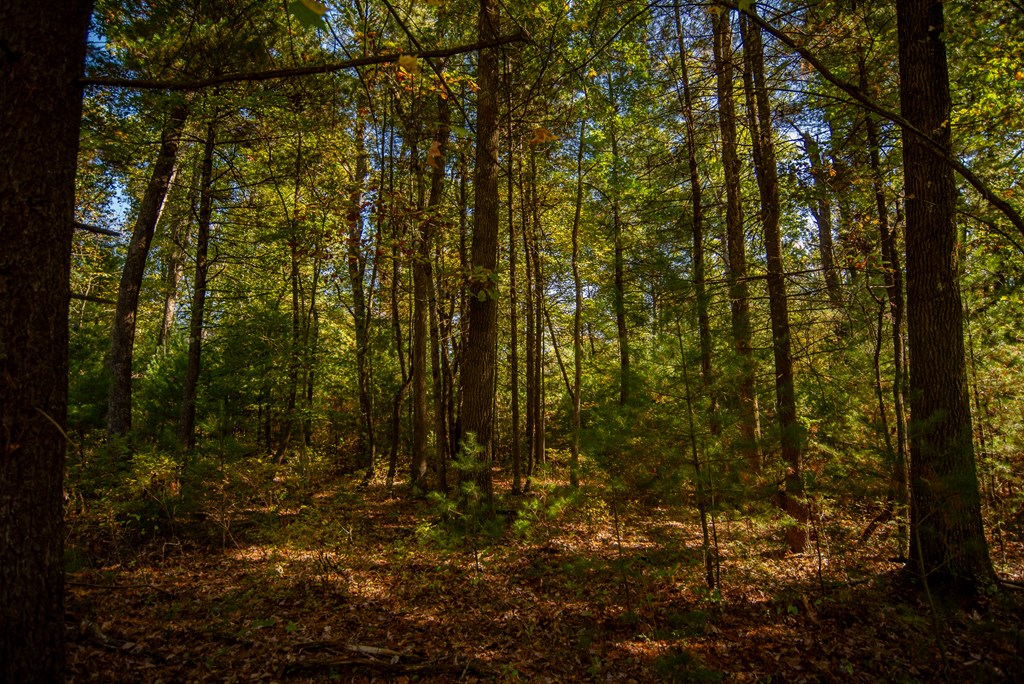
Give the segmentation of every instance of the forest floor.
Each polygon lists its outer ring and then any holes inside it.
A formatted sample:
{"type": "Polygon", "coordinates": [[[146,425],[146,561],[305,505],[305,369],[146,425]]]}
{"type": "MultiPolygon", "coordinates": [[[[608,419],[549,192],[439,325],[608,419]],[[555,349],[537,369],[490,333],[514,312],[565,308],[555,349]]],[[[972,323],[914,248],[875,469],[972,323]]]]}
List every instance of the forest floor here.
{"type": "MultiPolygon", "coordinates": [[[[1021,594],[1013,589],[971,599],[939,600],[933,611],[923,593],[904,582],[890,529],[883,526],[865,544],[858,541],[868,521],[819,517],[810,553],[781,555],[783,529],[770,519],[717,519],[720,592],[706,589],[699,521],[694,511],[610,500],[588,490],[569,501],[563,483],[541,482],[528,497],[509,498],[520,510],[500,532],[459,533],[439,522],[438,503],[401,495],[378,483],[360,489],[358,479],[341,479],[329,489],[307,494],[302,505],[211,516],[130,543],[111,526],[68,520],[77,569],[67,576],[69,682],[572,681],[676,682],[817,681],[1024,681],[1021,594]]],[[[1024,581],[1024,544],[993,539],[993,553],[1002,579],[1024,581]]]]}

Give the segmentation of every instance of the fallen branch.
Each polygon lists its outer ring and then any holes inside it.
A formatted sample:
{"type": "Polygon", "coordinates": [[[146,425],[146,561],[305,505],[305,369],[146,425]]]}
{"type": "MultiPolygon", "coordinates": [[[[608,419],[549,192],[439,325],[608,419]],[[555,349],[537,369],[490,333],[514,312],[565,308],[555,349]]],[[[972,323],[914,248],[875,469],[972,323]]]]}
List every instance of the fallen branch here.
{"type": "Polygon", "coordinates": [[[171,598],[178,598],[175,593],[152,584],[139,584],[119,585],[99,584],[71,581],[66,581],[65,584],[69,586],[108,590],[140,589],[141,588],[149,589],[165,595],[171,598]]]}

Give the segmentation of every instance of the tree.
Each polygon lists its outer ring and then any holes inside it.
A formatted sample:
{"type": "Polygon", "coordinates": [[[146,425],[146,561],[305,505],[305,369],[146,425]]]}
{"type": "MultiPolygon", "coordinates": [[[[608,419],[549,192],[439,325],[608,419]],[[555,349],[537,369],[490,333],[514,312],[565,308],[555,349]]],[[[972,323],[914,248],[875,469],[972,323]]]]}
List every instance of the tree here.
{"type": "Polygon", "coordinates": [[[178,103],[169,110],[162,134],[159,152],[152,165],[150,179],[139,208],[122,273],[112,334],[110,355],[111,383],[108,396],[107,430],[110,436],[124,436],[131,428],[132,394],[132,367],[138,303],[147,259],[156,227],[160,219],[168,192],[175,176],[178,148],[188,112],[187,104],[178,103]]]}
{"type": "Polygon", "coordinates": [[[739,380],[740,428],[744,455],[752,471],[757,472],[761,469],[760,433],[755,378],[756,372],[751,339],[750,309],[741,195],[741,165],[737,150],[737,138],[733,78],[733,33],[729,10],[713,6],[712,21],[714,48],[714,55],[721,136],[721,151],[726,189],[726,231],[728,255],[728,274],[733,344],[740,362],[739,380]]]}
{"type": "MultiPolygon", "coordinates": [[[[495,358],[495,344],[497,329],[497,286],[496,277],[498,238],[498,56],[495,48],[484,48],[479,52],[478,83],[476,168],[474,178],[475,198],[468,288],[468,337],[464,351],[461,381],[463,439],[472,434],[480,453],[478,457],[480,470],[472,477],[486,496],[492,493],[491,477],[495,358]]],[[[479,40],[484,43],[492,41],[498,36],[498,7],[492,0],[481,0],[479,7],[479,40]]]]}
{"type": "Polygon", "coordinates": [[[780,229],[780,209],[779,186],[774,139],[774,130],[765,75],[763,46],[760,28],[751,24],[747,14],[740,17],[748,82],[748,107],[755,171],[761,202],[761,219],[767,262],[767,279],[775,370],[776,410],[780,431],[782,458],[786,468],[784,483],[784,509],[796,522],[787,531],[787,542],[793,552],[803,552],[807,538],[805,524],[808,518],[803,489],[802,468],[803,432],[797,418],[796,396],[790,334],[790,325],[780,229]]]}
{"type": "Polygon", "coordinates": [[[910,439],[911,539],[908,569],[929,580],[942,579],[970,586],[991,584],[995,578],[983,529],[973,443],[965,355],[956,222],[956,189],[953,168],[942,159],[951,155],[949,74],[945,47],[943,5],[940,0],[898,0],[897,5],[901,110],[910,127],[903,127],[903,143],[906,210],[907,327],[910,355],[910,439]],[[940,149],[938,153],[917,131],[929,136],[940,149]]]}
{"type": "Polygon", "coordinates": [[[69,281],[75,201],[75,175],[82,110],[81,83],[91,2],[60,2],[44,9],[6,0],[0,4],[0,192],[0,540],[0,680],[14,682],[59,682],[64,662],[63,507],[63,476],[66,436],[69,281]]]}

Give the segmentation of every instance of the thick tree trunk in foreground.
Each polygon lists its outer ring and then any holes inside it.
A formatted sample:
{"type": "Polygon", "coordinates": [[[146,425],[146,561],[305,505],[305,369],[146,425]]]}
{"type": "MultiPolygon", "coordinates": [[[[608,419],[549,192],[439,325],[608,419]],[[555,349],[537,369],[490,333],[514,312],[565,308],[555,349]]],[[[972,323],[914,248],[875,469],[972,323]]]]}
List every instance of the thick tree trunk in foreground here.
{"type": "MultiPolygon", "coordinates": [[[[982,525],[967,382],[955,220],[956,190],[953,171],[919,136],[904,128],[903,141],[906,202],[906,247],[908,330],[910,353],[911,422],[910,426],[911,542],[908,569],[934,580],[941,579],[968,586],[990,584],[995,578],[982,525]]],[[[951,149],[949,122],[951,104],[945,46],[943,42],[944,20],[941,0],[898,0],[897,9],[902,113],[910,123],[939,143],[947,155],[951,149]]]]}
{"type": "Polygon", "coordinates": [[[187,106],[179,103],[170,110],[163,132],[159,152],[152,165],[150,179],[142,200],[132,233],[120,282],[111,341],[110,359],[111,383],[108,394],[107,432],[111,436],[122,436],[131,429],[133,353],[138,302],[147,259],[155,230],[161,216],[166,198],[174,177],[180,138],[187,116],[187,106]]]}
{"type": "Polygon", "coordinates": [[[64,663],[63,508],[63,480],[67,394],[69,281],[75,200],[75,175],[82,101],[79,81],[83,68],[91,2],[63,2],[44,7],[5,1],[0,4],[0,285],[0,682],[60,682],[64,663]]]}
{"type": "MultiPolygon", "coordinates": [[[[478,73],[477,136],[475,185],[474,222],[470,260],[468,313],[469,327],[461,378],[463,441],[472,434],[479,449],[477,469],[472,478],[487,498],[492,494],[491,468],[493,449],[495,342],[497,329],[497,283],[496,276],[498,240],[498,55],[495,47],[480,50],[478,73]]],[[[494,40],[498,33],[498,8],[494,0],[481,0],[479,8],[479,41],[486,42],[494,40]]]]}

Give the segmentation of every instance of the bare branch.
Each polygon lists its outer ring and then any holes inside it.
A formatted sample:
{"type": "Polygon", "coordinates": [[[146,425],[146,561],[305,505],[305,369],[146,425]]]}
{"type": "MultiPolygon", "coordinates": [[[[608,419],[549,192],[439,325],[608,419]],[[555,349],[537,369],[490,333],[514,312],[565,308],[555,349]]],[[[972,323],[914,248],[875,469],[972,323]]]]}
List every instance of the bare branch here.
{"type": "Polygon", "coordinates": [[[120,237],[120,233],[116,231],[76,221],[72,225],[77,229],[95,234],[111,236],[112,237],[120,237]]]}
{"type": "MultiPolygon", "coordinates": [[[[196,91],[220,85],[244,82],[254,82],[329,73],[365,66],[397,62],[402,53],[387,54],[362,57],[330,64],[302,67],[283,68],[257,72],[228,74],[190,81],[168,81],[145,79],[132,79],[112,77],[86,77],[80,82],[86,86],[97,86],[143,90],[196,91]]],[[[444,49],[424,51],[408,54],[425,59],[446,57],[516,42],[529,42],[528,36],[523,31],[488,42],[459,45],[444,49]]]]}

